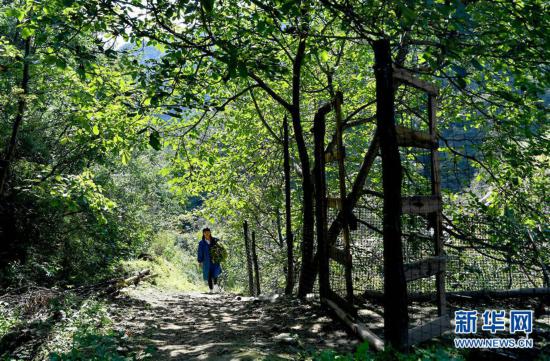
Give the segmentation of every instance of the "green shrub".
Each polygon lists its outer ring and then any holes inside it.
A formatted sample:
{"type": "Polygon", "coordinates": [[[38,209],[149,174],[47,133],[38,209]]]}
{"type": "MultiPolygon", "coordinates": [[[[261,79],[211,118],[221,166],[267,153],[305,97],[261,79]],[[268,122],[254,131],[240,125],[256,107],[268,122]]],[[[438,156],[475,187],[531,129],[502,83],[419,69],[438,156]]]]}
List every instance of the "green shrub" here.
{"type": "Polygon", "coordinates": [[[184,291],[192,291],[205,290],[201,273],[194,256],[183,250],[177,243],[177,233],[165,231],[156,235],[152,240],[147,251],[153,258],[152,260],[134,260],[123,262],[123,268],[130,273],[134,273],[146,269],[150,269],[152,274],[157,275],[150,279],[150,283],[154,286],[164,289],[184,291]]]}

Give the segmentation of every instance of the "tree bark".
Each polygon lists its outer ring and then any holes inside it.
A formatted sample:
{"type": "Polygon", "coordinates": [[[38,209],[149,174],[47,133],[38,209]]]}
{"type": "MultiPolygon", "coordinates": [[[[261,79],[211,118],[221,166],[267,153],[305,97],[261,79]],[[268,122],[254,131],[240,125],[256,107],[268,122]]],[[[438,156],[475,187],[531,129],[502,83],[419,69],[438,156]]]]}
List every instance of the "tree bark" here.
{"type": "Polygon", "coordinates": [[[260,280],[259,267],[257,254],[256,249],[256,235],[254,231],[252,231],[252,243],[251,245],[253,266],[254,270],[255,288],[255,296],[259,296],[261,294],[260,285],[260,280]]]}
{"type": "Polygon", "coordinates": [[[298,294],[299,297],[303,298],[313,290],[314,280],[315,277],[313,257],[314,251],[314,226],[313,199],[314,195],[310,163],[301,123],[300,100],[300,96],[301,68],[305,52],[306,42],[305,37],[303,34],[300,39],[295,59],[293,64],[292,93],[292,108],[291,112],[292,122],[302,170],[303,211],[303,223],[301,248],[302,258],[298,294]]]}
{"type": "Polygon", "coordinates": [[[407,288],[403,266],[401,223],[401,189],[402,173],[399,149],[397,143],[394,115],[394,94],[391,55],[389,40],[374,41],[376,87],[377,103],[377,125],[380,138],[380,143],[382,162],[382,182],[384,194],[383,215],[384,273],[384,331],[386,341],[396,349],[404,349],[408,342],[408,327],[407,288]]]}
{"type": "Polygon", "coordinates": [[[30,76],[29,71],[29,58],[31,47],[31,37],[28,37],[25,41],[25,46],[23,62],[23,67],[21,84],[22,94],[18,101],[18,106],[15,120],[13,124],[10,140],[6,149],[5,155],[0,166],[0,199],[3,197],[5,190],[10,168],[14,155],[17,141],[17,137],[24,115],[26,107],[26,97],[28,94],[28,85],[30,76]]]}
{"type": "Polygon", "coordinates": [[[326,240],[328,227],[327,222],[326,187],[325,164],[325,148],[324,144],[326,129],[325,116],[326,112],[318,111],[314,119],[314,143],[315,165],[314,169],[315,191],[315,216],[317,239],[317,246],[319,257],[319,292],[322,299],[327,298],[330,287],[329,280],[329,268],[328,249],[326,240]]]}
{"type": "Polygon", "coordinates": [[[252,260],[250,248],[250,244],[248,234],[248,225],[247,221],[244,221],[243,223],[244,239],[247,262],[248,283],[249,293],[250,296],[254,296],[254,282],[252,264],[252,260]]]}
{"type": "Polygon", "coordinates": [[[291,200],[290,177],[290,157],[289,142],[288,121],[285,115],[283,123],[283,133],[284,169],[285,195],[285,211],[286,225],[285,229],[286,235],[287,257],[287,269],[285,293],[287,295],[291,295],[294,287],[294,261],[293,250],[294,246],[292,230],[291,211],[291,200]]]}

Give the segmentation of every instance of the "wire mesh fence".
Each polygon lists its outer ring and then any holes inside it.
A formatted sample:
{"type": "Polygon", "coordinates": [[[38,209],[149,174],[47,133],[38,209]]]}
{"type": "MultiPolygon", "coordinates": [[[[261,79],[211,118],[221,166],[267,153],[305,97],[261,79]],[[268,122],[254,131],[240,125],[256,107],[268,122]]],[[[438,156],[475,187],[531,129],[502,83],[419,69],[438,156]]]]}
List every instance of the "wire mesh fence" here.
{"type": "MultiPolygon", "coordinates": [[[[445,289],[447,293],[459,293],[465,291],[495,291],[546,286],[541,268],[526,258],[520,258],[520,251],[504,246],[513,244],[516,240],[506,234],[499,234],[501,230],[473,211],[457,214],[455,208],[463,195],[475,193],[478,198],[483,197],[484,186],[476,178],[480,170],[481,148],[484,138],[488,136],[487,130],[464,120],[441,124],[438,131],[440,172],[443,203],[443,239],[446,262],[445,289]],[[499,239],[510,238],[499,244],[495,245],[496,235],[499,239]]],[[[371,181],[353,212],[358,221],[357,229],[351,230],[352,277],[354,293],[359,311],[360,320],[379,335],[383,335],[383,313],[380,306],[371,302],[380,302],[384,287],[382,223],[383,201],[380,180],[375,177],[371,181]]],[[[436,293],[436,276],[430,276],[408,282],[410,328],[419,327],[419,340],[439,333],[443,328],[442,323],[437,323],[438,309],[435,299],[436,293]]],[[[405,264],[423,260],[434,255],[433,226],[428,215],[402,214],[403,259],[405,264]]],[[[431,195],[433,191],[431,180],[431,154],[429,149],[401,147],[400,152],[403,169],[402,196],[431,195]]],[[[427,116],[427,95],[406,88],[396,95],[396,125],[427,133],[429,127],[427,116]],[[407,104],[398,100],[407,98],[407,104]]],[[[530,301],[488,300],[477,303],[471,299],[454,297],[448,304],[447,314],[452,320],[455,311],[465,307],[535,307],[530,301]]],[[[343,298],[347,295],[343,263],[330,259],[330,288],[343,298]]],[[[339,209],[328,209],[329,224],[335,219],[339,209]]],[[[380,175],[380,159],[378,158],[370,172],[380,175]]],[[[537,321],[550,325],[550,315],[540,316],[537,321]]],[[[334,246],[339,249],[345,248],[341,234],[334,246]]]]}

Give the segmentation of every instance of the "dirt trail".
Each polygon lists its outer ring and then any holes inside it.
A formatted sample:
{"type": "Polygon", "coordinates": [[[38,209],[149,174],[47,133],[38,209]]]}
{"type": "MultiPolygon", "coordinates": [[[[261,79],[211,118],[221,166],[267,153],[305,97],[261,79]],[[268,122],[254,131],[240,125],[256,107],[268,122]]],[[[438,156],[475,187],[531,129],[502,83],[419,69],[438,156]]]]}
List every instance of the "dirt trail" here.
{"type": "Polygon", "coordinates": [[[357,343],[339,325],[323,314],[317,305],[283,297],[269,300],[261,300],[227,294],[181,293],[166,293],[151,289],[139,289],[130,293],[127,297],[118,300],[115,315],[119,327],[127,332],[139,347],[153,345],[157,350],[154,360],[290,360],[299,359],[299,354],[309,350],[316,350],[329,348],[343,352],[352,352],[357,343]]]}

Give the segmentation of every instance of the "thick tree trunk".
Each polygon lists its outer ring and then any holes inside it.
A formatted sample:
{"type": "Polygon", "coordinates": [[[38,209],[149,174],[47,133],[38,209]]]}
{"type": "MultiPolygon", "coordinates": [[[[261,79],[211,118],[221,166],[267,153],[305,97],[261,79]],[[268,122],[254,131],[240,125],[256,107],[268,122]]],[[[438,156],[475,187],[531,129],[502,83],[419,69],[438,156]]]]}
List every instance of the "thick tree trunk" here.
{"type": "Polygon", "coordinates": [[[286,225],[285,229],[286,235],[287,257],[287,269],[285,294],[289,295],[292,294],[294,286],[294,261],[293,250],[294,246],[292,230],[291,211],[291,199],[290,176],[290,157],[289,142],[288,121],[286,115],[283,122],[284,140],[283,138],[284,164],[285,199],[285,211],[286,225]]]}
{"type": "Polygon", "coordinates": [[[407,288],[403,266],[401,224],[401,190],[402,172],[399,152],[396,135],[394,116],[394,93],[390,45],[388,40],[377,40],[373,45],[375,56],[375,67],[377,106],[377,123],[380,140],[382,163],[382,182],[384,193],[383,216],[384,276],[384,330],[386,342],[398,349],[404,349],[408,342],[407,288]]]}
{"type": "Polygon", "coordinates": [[[315,166],[314,170],[315,190],[315,203],[317,243],[319,258],[319,291],[322,299],[326,298],[330,287],[329,282],[329,268],[328,249],[326,240],[328,227],[327,222],[326,193],[325,162],[325,149],[324,144],[326,128],[325,119],[325,114],[319,111],[314,118],[314,142],[315,166]]]}
{"type": "Polygon", "coordinates": [[[22,76],[21,84],[22,94],[19,99],[16,117],[12,127],[12,131],[9,143],[6,149],[5,155],[0,166],[0,199],[3,197],[5,190],[11,164],[14,156],[17,140],[17,136],[23,119],[26,106],[26,97],[28,93],[29,73],[29,57],[31,46],[31,36],[25,40],[25,45],[22,76]]]}
{"type": "Polygon", "coordinates": [[[314,223],[313,202],[314,192],[309,157],[305,141],[301,122],[300,103],[301,68],[305,52],[306,42],[305,36],[300,39],[293,65],[292,92],[292,103],[291,112],[292,122],[302,170],[303,211],[303,223],[301,248],[302,258],[301,268],[298,292],[298,296],[303,298],[312,291],[315,277],[313,257],[314,251],[314,223]]]}
{"type": "Polygon", "coordinates": [[[252,233],[252,242],[251,246],[252,250],[252,258],[254,271],[255,287],[255,296],[259,296],[261,294],[260,285],[260,280],[259,267],[257,254],[256,249],[256,235],[254,231],[252,233]]]}
{"type": "Polygon", "coordinates": [[[248,231],[248,225],[247,221],[244,221],[243,224],[244,239],[246,256],[247,260],[248,285],[249,293],[250,296],[254,296],[254,281],[253,274],[252,261],[248,231]]]}
{"type": "Polygon", "coordinates": [[[314,215],[313,202],[314,192],[310,168],[309,158],[303,136],[299,113],[297,113],[293,118],[294,129],[297,134],[296,139],[303,171],[302,182],[303,200],[302,198],[303,208],[303,221],[301,249],[302,257],[298,294],[299,297],[304,298],[308,293],[312,292],[315,278],[315,266],[313,261],[314,249],[314,215]]]}

